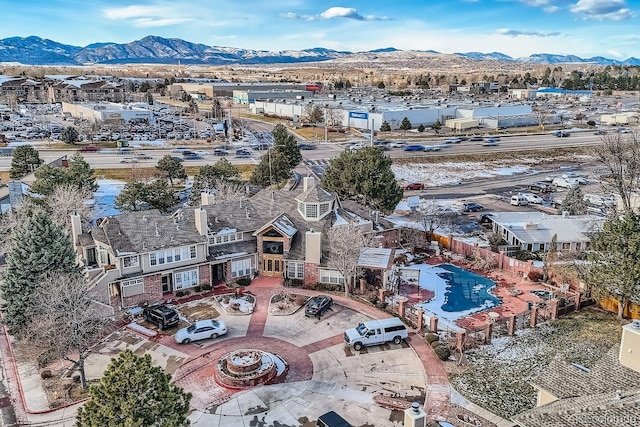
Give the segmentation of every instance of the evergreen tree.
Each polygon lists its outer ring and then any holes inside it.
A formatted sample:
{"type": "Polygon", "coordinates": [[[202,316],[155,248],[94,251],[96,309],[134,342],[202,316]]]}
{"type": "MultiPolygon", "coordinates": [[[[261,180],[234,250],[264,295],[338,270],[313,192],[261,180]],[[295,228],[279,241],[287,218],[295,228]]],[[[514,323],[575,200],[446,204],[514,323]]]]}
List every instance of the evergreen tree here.
{"type": "Polygon", "coordinates": [[[46,196],[52,194],[56,187],[63,185],[69,185],[79,190],[86,190],[92,193],[96,191],[98,187],[94,176],[94,171],[89,164],[80,153],[76,153],[71,157],[68,168],[61,168],[48,165],[45,165],[36,170],[35,175],[36,179],[31,186],[31,191],[46,196]]]}
{"type": "Polygon", "coordinates": [[[174,180],[179,179],[186,179],[187,175],[183,165],[179,160],[175,159],[171,155],[166,155],[160,159],[156,167],[158,174],[164,178],[169,180],[171,187],[175,186],[174,185],[174,180]]]}
{"type": "Polygon", "coordinates": [[[419,133],[423,133],[425,130],[425,126],[422,124],[420,124],[417,129],[419,133]]]}
{"type": "Polygon", "coordinates": [[[640,303],[640,264],[638,260],[640,256],[640,216],[629,210],[624,216],[620,217],[615,216],[604,223],[602,230],[594,233],[591,239],[592,249],[589,253],[590,266],[587,277],[589,282],[599,295],[613,297],[618,301],[618,317],[622,319],[629,302],[640,303]]]}
{"type": "Polygon", "coordinates": [[[586,202],[584,200],[584,195],[581,188],[578,185],[569,189],[565,198],[562,202],[561,206],[561,210],[564,211],[569,212],[570,215],[582,215],[586,214],[587,210],[586,202]]]}
{"type": "Polygon", "coordinates": [[[163,372],[161,368],[152,366],[151,355],[137,356],[130,350],[123,350],[109,365],[100,382],[90,387],[90,398],[83,407],[79,408],[76,420],[76,427],[160,426],[165,427],[179,427],[189,425],[187,417],[191,395],[171,382],[171,376],[163,372]]]}
{"type": "Polygon", "coordinates": [[[13,151],[10,172],[10,177],[14,179],[22,177],[32,172],[44,162],[40,157],[38,151],[29,145],[17,146],[13,151]]]}
{"type": "Polygon", "coordinates": [[[7,257],[7,267],[4,281],[1,285],[3,296],[6,301],[5,316],[5,322],[13,332],[20,332],[21,328],[29,321],[33,310],[32,298],[40,292],[47,292],[40,288],[45,274],[51,274],[56,272],[77,273],[80,269],[76,262],[76,256],[69,236],[59,227],[54,224],[48,214],[42,211],[38,211],[25,222],[23,226],[15,230],[12,235],[13,246],[7,257]]]}
{"type": "Polygon", "coordinates": [[[167,213],[178,201],[174,195],[172,190],[168,187],[166,180],[156,180],[153,182],[146,185],[146,197],[145,201],[151,209],[157,209],[162,212],[167,213]]]}
{"type": "Polygon", "coordinates": [[[61,132],[60,133],[60,138],[64,143],[69,144],[74,144],[79,141],[79,134],[75,127],[69,126],[64,128],[63,128],[61,132]]]}
{"type": "Polygon", "coordinates": [[[391,128],[388,122],[387,121],[383,121],[382,125],[380,127],[380,131],[385,132],[391,131],[391,128]]]}
{"type": "Polygon", "coordinates": [[[369,147],[359,150],[344,150],[339,157],[331,159],[322,179],[323,188],[329,191],[336,192],[340,198],[353,200],[361,204],[386,213],[393,211],[403,195],[403,190],[397,183],[391,167],[392,160],[376,147],[369,147]]]}
{"type": "Polygon", "coordinates": [[[412,124],[411,123],[407,117],[404,117],[401,123],[400,128],[402,130],[406,132],[406,131],[411,129],[412,128],[412,124]]]}
{"type": "Polygon", "coordinates": [[[274,143],[274,150],[284,155],[278,158],[285,159],[290,170],[293,170],[302,160],[302,156],[296,139],[293,135],[289,134],[285,126],[281,124],[277,124],[272,132],[274,143]]]}
{"type": "Polygon", "coordinates": [[[289,179],[292,175],[292,170],[289,165],[289,163],[282,153],[274,149],[270,149],[267,154],[262,157],[260,162],[255,168],[251,176],[250,181],[252,184],[264,186],[268,186],[274,184],[278,184],[289,179]]]}
{"type": "Polygon", "coordinates": [[[123,189],[115,199],[115,204],[118,209],[122,211],[140,211],[146,206],[148,197],[148,190],[144,183],[137,181],[133,181],[127,183],[123,189]]]}

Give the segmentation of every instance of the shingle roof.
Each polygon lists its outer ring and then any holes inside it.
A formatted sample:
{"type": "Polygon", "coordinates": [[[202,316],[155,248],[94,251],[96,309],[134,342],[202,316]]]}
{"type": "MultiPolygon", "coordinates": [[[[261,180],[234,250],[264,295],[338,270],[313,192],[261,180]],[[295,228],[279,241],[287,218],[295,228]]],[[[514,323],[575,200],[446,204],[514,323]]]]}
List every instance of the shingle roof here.
{"type": "Polygon", "coordinates": [[[180,220],[162,214],[157,210],[149,210],[142,212],[131,212],[112,217],[106,218],[100,225],[105,234],[110,245],[116,254],[147,252],[163,248],[176,247],[207,241],[207,237],[199,234],[195,227],[195,221],[180,220]]]}
{"type": "Polygon", "coordinates": [[[626,426],[637,425],[640,421],[640,373],[621,365],[618,360],[619,344],[608,351],[599,362],[587,371],[563,361],[554,361],[532,382],[535,387],[550,393],[559,399],[513,417],[513,421],[524,427],[545,427],[581,425],[576,417],[595,420],[599,417],[623,420],[618,423],[592,422],[593,425],[607,425],[626,426]],[[626,424],[622,421],[633,415],[635,424],[626,424]],[[622,391],[622,399],[616,396],[617,389],[622,391]]]}
{"type": "Polygon", "coordinates": [[[296,196],[296,200],[305,203],[315,203],[330,202],[334,201],[336,197],[330,193],[318,186],[313,186],[308,189],[297,197],[296,196]]]}

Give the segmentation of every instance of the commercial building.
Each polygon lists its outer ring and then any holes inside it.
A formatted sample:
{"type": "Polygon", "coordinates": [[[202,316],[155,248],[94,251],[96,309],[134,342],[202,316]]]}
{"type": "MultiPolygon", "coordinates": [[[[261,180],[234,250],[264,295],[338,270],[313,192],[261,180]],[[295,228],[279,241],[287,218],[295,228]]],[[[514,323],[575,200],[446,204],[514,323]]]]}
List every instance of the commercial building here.
{"type": "Polygon", "coordinates": [[[62,102],[62,109],[63,113],[72,117],[86,120],[90,123],[102,122],[110,120],[121,120],[127,122],[139,122],[154,123],[154,116],[153,111],[146,109],[129,105],[104,102],[75,104],[62,102]]]}

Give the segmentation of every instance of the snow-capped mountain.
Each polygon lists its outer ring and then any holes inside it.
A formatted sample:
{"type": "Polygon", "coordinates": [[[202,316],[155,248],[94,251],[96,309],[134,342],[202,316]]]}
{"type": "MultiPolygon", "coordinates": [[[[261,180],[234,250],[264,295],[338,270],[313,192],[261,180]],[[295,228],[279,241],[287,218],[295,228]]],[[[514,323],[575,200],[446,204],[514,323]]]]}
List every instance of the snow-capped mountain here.
{"type": "MultiPolygon", "coordinates": [[[[82,47],[67,45],[34,36],[24,38],[16,37],[0,39],[0,62],[16,62],[28,65],[79,65],[102,64],[147,63],[173,63],[219,65],[234,64],[259,64],[315,62],[342,59],[349,60],[353,56],[360,57],[364,55],[373,60],[379,59],[377,55],[411,54],[412,51],[404,51],[391,47],[377,49],[366,52],[356,52],[340,51],[322,48],[314,48],[302,50],[271,51],[253,50],[214,46],[192,43],[181,39],[150,36],[126,44],[98,42],[82,47]]],[[[535,54],[525,58],[513,58],[499,52],[484,53],[480,52],[455,53],[454,55],[468,60],[530,63],[545,64],[578,63],[633,65],[640,65],[640,59],[634,58],[619,61],[602,57],[582,58],[572,55],[535,54]]],[[[432,50],[422,50],[413,52],[437,55],[446,55],[432,50]]]]}

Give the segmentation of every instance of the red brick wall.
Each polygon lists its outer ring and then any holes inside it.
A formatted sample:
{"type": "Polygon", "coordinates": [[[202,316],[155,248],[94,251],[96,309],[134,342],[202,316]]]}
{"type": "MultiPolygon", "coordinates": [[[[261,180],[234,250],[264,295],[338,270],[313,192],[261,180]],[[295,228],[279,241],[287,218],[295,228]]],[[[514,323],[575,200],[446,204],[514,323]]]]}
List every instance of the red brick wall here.
{"type": "Polygon", "coordinates": [[[128,297],[122,298],[122,308],[138,306],[143,303],[153,303],[163,301],[161,274],[153,275],[144,277],[144,293],[128,297]]]}
{"type": "Polygon", "coordinates": [[[199,283],[201,286],[206,284],[207,285],[212,285],[211,278],[211,266],[208,264],[204,265],[200,265],[199,268],[199,283]]]}
{"type": "Polygon", "coordinates": [[[317,264],[309,263],[304,263],[304,286],[316,286],[318,282],[319,274],[319,269],[317,264]]]}

